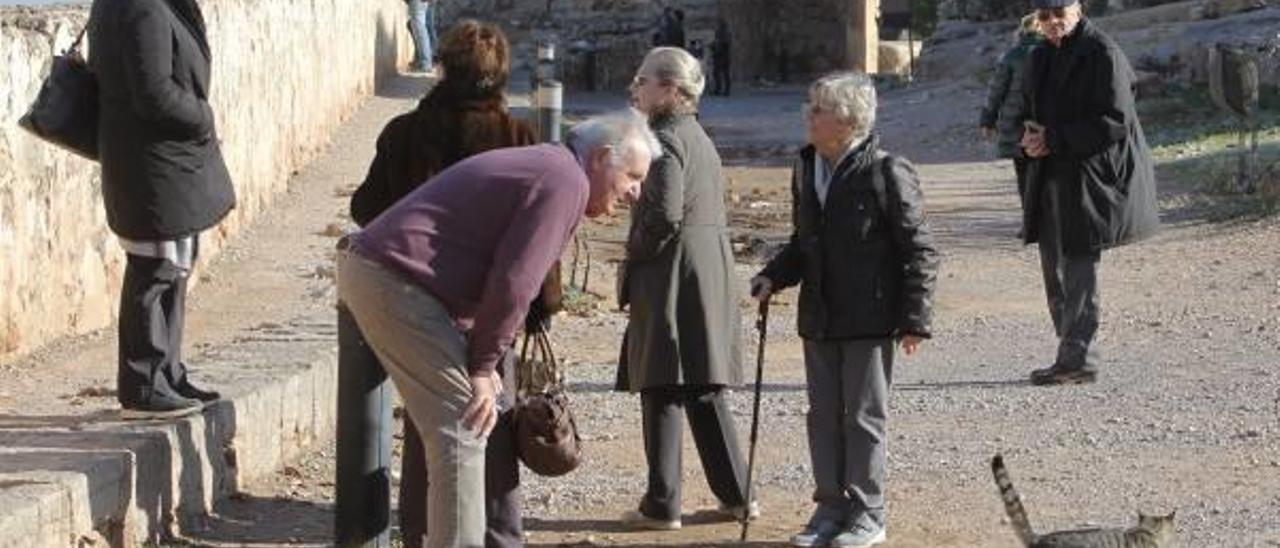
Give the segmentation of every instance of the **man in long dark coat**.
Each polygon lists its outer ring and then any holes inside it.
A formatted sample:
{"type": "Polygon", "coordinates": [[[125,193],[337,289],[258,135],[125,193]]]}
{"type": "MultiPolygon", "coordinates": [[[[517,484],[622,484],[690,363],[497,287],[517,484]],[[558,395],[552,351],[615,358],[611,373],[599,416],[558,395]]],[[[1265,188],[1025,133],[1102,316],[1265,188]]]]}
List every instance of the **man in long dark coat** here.
{"type": "Polygon", "coordinates": [[[1103,250],[1136,241],[1155,233],[1159,224],[1152,159],[1135,110],[1133,69],[1116,43],[1085,18],[1077,0],[1034,0],[1046,44],[1033,52],[1024,88],[1027,116],[1021,145],[1031,161],[1028,168],[1027,193],[1024,202],[1024,232],[1026,243],[1038,243],[1050,311],[1060,342],[1054,363],[1031,373],[1031,381],[1037,385],[1094,382],[1099,359],[1094,340],[1099,323],[1097,268],[1103,250]]]}

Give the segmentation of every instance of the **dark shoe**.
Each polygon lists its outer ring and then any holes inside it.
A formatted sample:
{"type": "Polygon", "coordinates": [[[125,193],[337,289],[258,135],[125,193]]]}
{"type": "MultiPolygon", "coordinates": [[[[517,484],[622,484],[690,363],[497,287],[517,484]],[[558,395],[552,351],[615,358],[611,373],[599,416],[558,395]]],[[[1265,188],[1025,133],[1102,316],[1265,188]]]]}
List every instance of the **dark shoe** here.
{"type": "Polygon", "coordinates": [[[1092,383],[1096,381],[1096,371],[1091,369],[1062,367],[1055,365],[1050,367],[1034,370],[1029,377],[1033,385],[1049,385],[1082,384],[1092,383]]]}
{"type": "Polygon", "coordinates": [[[198,412],[202,409],[202,402],[198,400],[179,396],[152,394],[138,402],[122,403],[121,419],[128,420],[143,420],[181,417],[198,412]]]}
{"type": "Polygon", "coordinates": [[[177,394],[185,398],[197,400],[203,403],[207,403],[221,399],[220,393],[216,391],[202,389],[195,386],[190,382],[189,377],[184,377],[180,383],[173,387],[177,394]]]}

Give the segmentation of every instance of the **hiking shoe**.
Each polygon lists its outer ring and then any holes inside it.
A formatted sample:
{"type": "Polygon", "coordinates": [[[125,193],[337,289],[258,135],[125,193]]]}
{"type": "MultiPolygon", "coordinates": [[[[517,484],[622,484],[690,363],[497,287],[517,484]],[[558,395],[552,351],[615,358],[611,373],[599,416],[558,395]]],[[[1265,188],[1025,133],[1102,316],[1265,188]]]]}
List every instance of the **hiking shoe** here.
{"type": "Polygon", "coordinates": [[[857,519],[831,540],[829,546],[840,548],[866,548],[884,542],[886,538],[886,532],[884,527],[869,519],[857,519]]]}
{"type": "Polygon", "coordinates": [[[173,395],[152,394],[138,402],[122,403],[121,418],[125,420],[143,420],[173,418],[189,415],[200,411],[203,405],[200,400],[173,395]]]}
{"type": "Polygon", "coordinates": [[[659,531],[670,531],[682,529],[682,523],[679,518],[668,520],[659,519],[650,517],[644,514],[640,510],[636,509],[622,513],[621,520],[624,524],[634,528],[659,531]]]}
{"type": "Polygon", "coordinates": [[[749,505],[726,505],[722,503],[716,510],[717,513],[737,521],[743,521],[744,515],[749,522],[760,518],[760,509],[758,501],[754,501],[749,505]]]}
{"type": "Polygon", "coordinates": [[[1042,385],[1086,384],[1095,382],[1097,374],[1094,369],[1061,367],[1056,364],[1050,367],[1035,370],[1029,375],[1033,385],[1042,385]]]}
{"type": "Polygon", "coordinates": [[[816,520],[809,523],[802,531],[791,538],[791,545],[797,547],[824,547],[829,546],[832,540],[841,533],[839,525],[833,521],[825,520],[816,520]]]}

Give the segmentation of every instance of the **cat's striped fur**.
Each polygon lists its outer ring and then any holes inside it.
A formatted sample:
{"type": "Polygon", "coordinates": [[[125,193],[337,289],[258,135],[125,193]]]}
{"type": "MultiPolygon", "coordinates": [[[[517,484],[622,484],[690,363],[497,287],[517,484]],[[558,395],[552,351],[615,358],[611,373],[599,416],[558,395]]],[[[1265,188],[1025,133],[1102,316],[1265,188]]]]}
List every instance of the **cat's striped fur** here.
{"type": "Polygon", "coordinates": [[[1164,516],[1147,516],[1139,513],[1138,526],[1125,529],[1087,529],[1055,532],[1042,535],[1036,534],[1032,528],[1025,509],[1003,462],[1002,456],[997,454],[992,460],[992,470],[1011,524],[1023,545],[1029,548],[1169,548],[1175,543],[1174,513],[1164,516]]]}

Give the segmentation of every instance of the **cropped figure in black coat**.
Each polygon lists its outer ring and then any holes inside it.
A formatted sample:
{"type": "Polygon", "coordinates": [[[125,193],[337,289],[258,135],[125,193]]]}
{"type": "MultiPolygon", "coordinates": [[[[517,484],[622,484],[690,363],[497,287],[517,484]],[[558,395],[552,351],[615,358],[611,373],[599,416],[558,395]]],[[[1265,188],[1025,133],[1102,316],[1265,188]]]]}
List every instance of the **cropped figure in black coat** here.
{"type": "Polygon", "coordinates": [[[128,254],[120,305],[118,395],[125,418],[175,416],[199,410],[202,402],[217,399],[219,394],[192,386],[181,357],[186,281],[198,252],[198,233],[217,224],[235,205],[235,193],[219,147],[212,110],[209,103],[211,57],[203,15],[194,0],[94,0],[90,23],[90,63],[100,83],[100,139],[103,191],[108,224],[128,254]]]}

